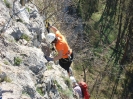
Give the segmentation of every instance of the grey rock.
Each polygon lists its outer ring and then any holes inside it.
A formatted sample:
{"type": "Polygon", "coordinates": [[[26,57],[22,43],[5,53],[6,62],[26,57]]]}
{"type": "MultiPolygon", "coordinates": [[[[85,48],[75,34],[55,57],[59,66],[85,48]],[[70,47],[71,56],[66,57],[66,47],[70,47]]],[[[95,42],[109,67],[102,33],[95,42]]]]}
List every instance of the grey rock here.
{"type": "Polygon", "coordinates": [[[17,29],[14,33],[13,31],[11,35],[14,37],[15,40],[19,40],[21,37],[23,33],[18,29],[18,31],[17,29]]]}
{"type": "Polygon", "coordinates": [[[30,95],[30,96],[32,99],[35,98],[35,90],[29,86],[24,86],[24,88],[23,88],[25,92],[29,95],[30,95]]]}
{"type": "Polygon", "coordinates": [[[0,82],[4,81],[7,77],[7,76],[5,72],[1,72],[0,75],[0,82]]]}

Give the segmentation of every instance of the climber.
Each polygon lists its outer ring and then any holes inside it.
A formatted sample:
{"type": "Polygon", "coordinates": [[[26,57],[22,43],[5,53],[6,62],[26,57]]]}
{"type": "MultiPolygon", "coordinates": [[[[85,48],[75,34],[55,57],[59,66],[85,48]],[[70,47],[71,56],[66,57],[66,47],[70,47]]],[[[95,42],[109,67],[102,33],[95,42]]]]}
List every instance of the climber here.
{"type": "Polygon", "coordinates": [[[46,42],[49,44],[53,44],[55,45],[55,49],[56,49],[58,53],[54,58],[48,57],[50,56],[45,56],[46,60],[49,61],[54,61],[59,60],[59,65],[67,71],[69,76],[70,76],[70,74],[69,70],[70,70],[69,68],[72,62],[73,58],[72,48],[71,50],[66,40],[65,39],[65,38],[59,31],[56,27],[52,26],[51,26],[49,23],[48,28],[54,32],[52,33],[48,33],[46,36],[46,42]]]}
{"type": "Polygon", "coordinates": [[[78,95],[78,99],[83,99],[83,96],[82,91],[80,87],[73,76],[70,76],[70,81],[71,81],[74,92],[75,93],[79,94],[78,95]]]}

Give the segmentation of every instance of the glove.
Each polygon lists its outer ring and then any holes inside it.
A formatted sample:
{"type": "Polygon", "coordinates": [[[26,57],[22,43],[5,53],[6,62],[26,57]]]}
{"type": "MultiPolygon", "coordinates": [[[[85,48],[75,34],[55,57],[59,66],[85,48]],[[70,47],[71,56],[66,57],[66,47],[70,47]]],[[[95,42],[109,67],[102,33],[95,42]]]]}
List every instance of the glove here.
{"type": "Polygon", "coordinates": [[[48,61],[53,61],[53,58],[49,57],[50,56],[45,56],[45,59],[48,61]]]}
{"type": "Polygon", "coordinates": [[[48,34],[50,31],[49,29],[50,25],[50,24],[47,20],[45,23],[45,27],[46,27],[48,34]]]}
{"type": "Polygon", "coordinates": [[[45,23],[45,27],[48,28],[51,26],[49,22],[47,20],[45,23]]]}

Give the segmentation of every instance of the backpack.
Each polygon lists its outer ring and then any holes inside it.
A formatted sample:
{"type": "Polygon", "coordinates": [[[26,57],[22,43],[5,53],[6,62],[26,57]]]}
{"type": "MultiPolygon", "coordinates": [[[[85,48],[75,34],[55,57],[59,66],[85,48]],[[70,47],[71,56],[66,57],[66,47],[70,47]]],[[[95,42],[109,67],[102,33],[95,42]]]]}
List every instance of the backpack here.
{"type": "Polygon", "coordinates": [[[84,99],[90,99],[90,95],[88,91],[88,87],[86,83],[84,82],[79,82],[79,85],[81,88],[83,96],[84,99]]]}

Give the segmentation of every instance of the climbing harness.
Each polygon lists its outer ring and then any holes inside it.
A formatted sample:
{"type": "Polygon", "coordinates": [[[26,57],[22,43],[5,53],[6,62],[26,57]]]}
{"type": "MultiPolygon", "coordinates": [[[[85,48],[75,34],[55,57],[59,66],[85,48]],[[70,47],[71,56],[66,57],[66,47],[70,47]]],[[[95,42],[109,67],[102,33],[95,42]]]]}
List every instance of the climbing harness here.
{"type": "Polygon", "coordinates": [[[70,54],[72,55],[68,54],[68,58],[62,58],[59,60],[63,63],[71,62],[73,59],[73,53],[70,54]]]}

